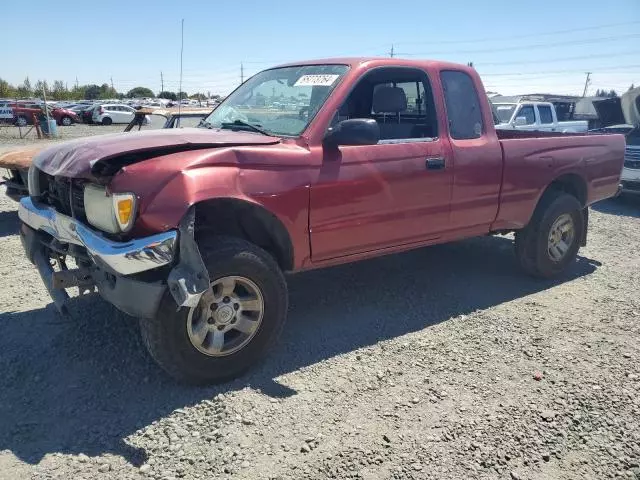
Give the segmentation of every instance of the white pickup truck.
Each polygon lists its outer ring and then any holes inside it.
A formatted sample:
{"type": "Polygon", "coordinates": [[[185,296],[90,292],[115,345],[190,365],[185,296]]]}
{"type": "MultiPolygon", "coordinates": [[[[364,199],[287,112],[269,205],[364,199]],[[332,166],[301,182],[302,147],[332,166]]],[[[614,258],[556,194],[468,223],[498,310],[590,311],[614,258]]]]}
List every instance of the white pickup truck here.
{"type": "Polygon", "coordinates": [[[588,121],[566,121],[558,122],[556,112],[553,104],[548,102],[537,102],[527,101],[519,103],[493,103],[493,107],[499,123],[494,128],[501,130],[551,131],[554,132],[586,132],[588,128],[588,121]]]}

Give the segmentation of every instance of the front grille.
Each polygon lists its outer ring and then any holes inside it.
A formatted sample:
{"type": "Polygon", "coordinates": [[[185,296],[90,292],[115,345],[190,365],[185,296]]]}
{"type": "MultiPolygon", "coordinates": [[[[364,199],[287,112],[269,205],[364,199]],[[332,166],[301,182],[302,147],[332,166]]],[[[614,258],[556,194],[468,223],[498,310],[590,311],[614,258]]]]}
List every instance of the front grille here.
{"type": "Polygon", "coordinates": [[[52,176],[40,171],[38,180],[40,197],[39,198],[41,202],[49,205],[62,214],[76,218],[82,221],[86,220],[84,205],[84,198],[83,185],[80,180],[61,177],[52,176]]]}

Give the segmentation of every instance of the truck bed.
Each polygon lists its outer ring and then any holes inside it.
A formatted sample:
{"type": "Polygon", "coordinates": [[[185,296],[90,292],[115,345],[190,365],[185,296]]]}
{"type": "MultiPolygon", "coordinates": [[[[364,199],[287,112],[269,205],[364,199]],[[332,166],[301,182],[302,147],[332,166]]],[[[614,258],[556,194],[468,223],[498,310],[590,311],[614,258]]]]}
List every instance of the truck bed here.
{"type": "Polygon", "coordinates": [[[625,137],[619,134],[593,134],[523,131],[498,131],[504,162],[502,190],[500,196],[500,208],[494,228],[515,229],[524,227],[528,222],[538,201],[546,186],[559,179],[575,180],[576,189],[583,190],[576,192],[586,206],[598,201],[616,195],[624,159],[625,137]]]}

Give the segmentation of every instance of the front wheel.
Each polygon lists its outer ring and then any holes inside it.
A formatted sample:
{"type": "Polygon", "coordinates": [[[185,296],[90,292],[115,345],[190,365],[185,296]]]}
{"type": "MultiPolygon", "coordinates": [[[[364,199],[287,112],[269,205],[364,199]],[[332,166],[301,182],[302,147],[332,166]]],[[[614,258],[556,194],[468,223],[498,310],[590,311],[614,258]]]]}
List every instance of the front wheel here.
{"type": "Polygon", "coordinates": [[[165,293],[157,317],[152,320],[141,320],[141,332],[144,343],[151,355],[162,368],[175,378],[188,383],[201,384],[221,382],[238,376],[258,361],[279,336],[286,319],[288,300],[286,283],[283,275],[273,257],[260,248],[244,240],[228,237],[215,237],[209,242],[199,247],[211,280],[210,287],[202,296],[197,307],[176,309],[175,302],[169,292],[165,293]]]}
{"type": "Polygon", "coordinates": [[[20,127],[24,127],[28,125],[28,121],[26,117],[21,115],[16,118],[16,125],[20,127]]]}
{"type": "Polygon", "coordinates": [[[73,124],[71,117],[67,116],[63,116],[61,120],[61,125],[64,126],[69,126],[73,124]]]}
{"type": "Polygon", "coordinates": [[[104,117],[101,122],[103,126],[108,126],[112,124],[113,122],[111,118],[109,117],[104,117]]]}
{"type": "Polygon", "coordinates": [[[562,273],[575,261],[584,233],[585,222],[580,202],[573,196],[559,191],[551,191],[542,198],[529,224],[526,228],[516,232],[515,239],[516,254],[523,269],[530,274],[544,278],[554,277],[562,273]]]}

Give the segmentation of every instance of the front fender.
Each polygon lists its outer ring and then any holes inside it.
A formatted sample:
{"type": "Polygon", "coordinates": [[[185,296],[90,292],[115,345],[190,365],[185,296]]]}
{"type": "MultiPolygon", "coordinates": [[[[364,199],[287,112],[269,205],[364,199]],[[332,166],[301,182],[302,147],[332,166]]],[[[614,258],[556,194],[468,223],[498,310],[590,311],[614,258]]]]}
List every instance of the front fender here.
{"type": "Polygon", "coordinates": [[[209,165],[197,168],[175,171],[165,161],[141,162],[142,163],[123,168],[113,179],[109,187],[116,191],[134,191],[139,199],[138,218],[132,234],[138,236],[177,228],[191,206],[207,200],[226,198],[240,200],[259,206],[271,213],[279,220],[288,232],[295,253],[294,268],[310,257],[308,222],[309,194],[309,180],[296,171],[268,169],[252,169],[235,165],[209,165]]]}

